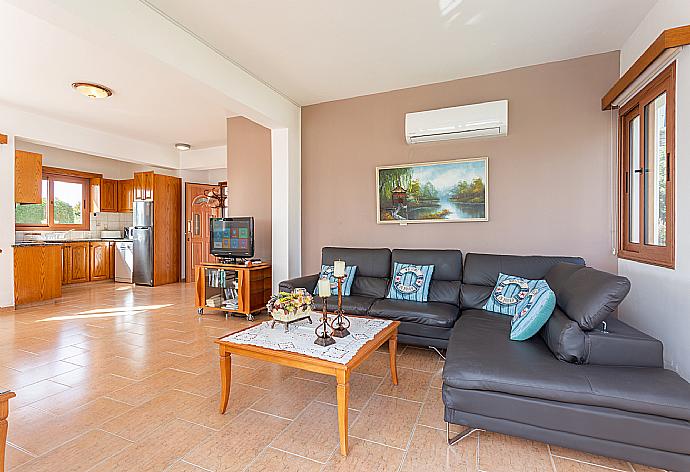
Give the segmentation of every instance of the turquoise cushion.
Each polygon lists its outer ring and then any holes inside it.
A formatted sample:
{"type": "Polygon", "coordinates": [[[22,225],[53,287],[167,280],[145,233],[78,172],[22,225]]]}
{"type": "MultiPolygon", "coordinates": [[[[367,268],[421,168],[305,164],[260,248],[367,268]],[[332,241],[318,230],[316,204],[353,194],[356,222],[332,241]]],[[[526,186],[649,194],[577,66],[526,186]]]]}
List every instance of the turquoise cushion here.
{"type": "Polygon", "coordinates": [[[520,341],[528,339],[536,334],[548,320],[555,309],[556,301],[555,295],[545,280],[529,280],[521,277],[508,275],[501,273],[498,278],[497,283],[487,303],[482,308],[486,310],[512,316],[510,339],[520,341]]]}
{"type": "MultiPolygon", "coordinates": [[[[355,273],[357,269],[357,266],[346,266],[345,271],[345,276],[342,282],[342,296],[349,296],[354,281],[355,273]]],[[[319,278],[327,277],[329,279],[331,286],[331,295],[337,295],[337,280],[333,275],[334,266],[322,265],[319,278]]],[[[314,295],[318,295],[318,284],[314,291],[314,295]]]]}
{"type": "Polygon", "coordinates": [[[421,265],[407,264],[394,262],[393,279],[388,293],[387,298],[393,299],[423,302],[427,302],[430,284],[434,268],[434,265],[421,265]]]}

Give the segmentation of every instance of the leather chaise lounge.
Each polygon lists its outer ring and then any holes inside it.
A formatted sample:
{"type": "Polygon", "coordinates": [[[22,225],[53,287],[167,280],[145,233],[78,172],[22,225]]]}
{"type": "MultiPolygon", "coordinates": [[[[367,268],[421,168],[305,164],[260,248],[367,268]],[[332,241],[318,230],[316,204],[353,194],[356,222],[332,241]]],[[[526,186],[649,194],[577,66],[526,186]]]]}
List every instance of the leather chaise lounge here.
{"type": "MultiPolygon", "coordinates": [[[[659,341],[610,316],[594,326],[587,314],[596,311],[611,313],[628,292],[629,282],[625,278],[585,267],[582,258],[562,257],[467,254],[463,265],[460,250],[410,250],[323,248],[322,264],[332,264],[334,259],[343,259],[350,265],[358,265],[350,296],[343,300],[345,312],[400,320],[399,339],[403,343],[447,349],[443,377],[444,416],[447,423],[467,426],[465,430],[451,439],[448,425],[448,444],[453,444],[478,429],[498,432],[675,471],[690,471],[690,385],[674,372],[663,368],[663,346],[659,341]],[[526,341],[510,341],[511,317],[482,310],[496,283],[499,273],[546,280],[556,295],[557,307],[540,333],[526,341]],[[394,261],[435,265],[427,304],[385,299],[394,261]]],[[[299,286],[313,292],[318,274],[282,282],[279,288],[288,291],[299,286]]]]}

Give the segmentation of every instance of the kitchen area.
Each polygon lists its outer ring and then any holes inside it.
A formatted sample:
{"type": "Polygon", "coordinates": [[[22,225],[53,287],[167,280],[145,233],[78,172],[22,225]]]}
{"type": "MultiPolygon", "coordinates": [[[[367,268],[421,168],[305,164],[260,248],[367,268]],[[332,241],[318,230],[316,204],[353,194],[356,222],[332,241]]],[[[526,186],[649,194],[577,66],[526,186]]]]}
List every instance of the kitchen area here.
{"type": "Polygon", "coordinates": [[[23,305],[61,297],[63,286],[107,281],[152,286],[180,281],[181,215],[181,181],[178,177],[151,170],[141,170],[127,163],[40,146],[28,143],[15,151],[15,234],[14,255],[15,305],[23,305]]]}

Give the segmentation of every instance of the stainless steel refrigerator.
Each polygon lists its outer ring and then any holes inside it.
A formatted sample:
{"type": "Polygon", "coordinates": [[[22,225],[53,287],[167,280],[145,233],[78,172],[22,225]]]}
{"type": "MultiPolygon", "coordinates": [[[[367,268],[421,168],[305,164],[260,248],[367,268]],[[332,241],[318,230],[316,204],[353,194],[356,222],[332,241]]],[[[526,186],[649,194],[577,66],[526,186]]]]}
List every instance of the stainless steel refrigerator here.
{"type": "Polygon", "coordinates": [[[133,245],[133,257],[132,280],[135,284],[153,286],[154,245],[153,208],[153,202],[147,201],[135,201],[133,209],[133,229],[132,233],[133,245]]]}

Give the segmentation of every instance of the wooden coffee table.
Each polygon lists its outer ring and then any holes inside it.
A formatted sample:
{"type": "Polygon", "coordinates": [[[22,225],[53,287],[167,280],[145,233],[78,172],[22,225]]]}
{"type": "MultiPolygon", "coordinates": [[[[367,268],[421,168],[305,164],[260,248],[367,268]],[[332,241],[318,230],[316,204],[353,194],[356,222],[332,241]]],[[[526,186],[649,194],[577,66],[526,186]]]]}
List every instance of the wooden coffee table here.
{"type": "MultiPolygon", "coordinates": [[[[340,442],[340,452],[345,457],[348,452],[348,420],[349,380],[351,372],[364,361],[384,343],[388,341],[391,373],[391,378],[394,385],[398,385],[396,362],[398,321],[393,321],[374,336],[374,338],[362,346],[351,360],[345,364],[329,361],[306,355],[287,351],[277,350],[246,344],[241,344],[219,339],[215,341],[219,346],[221,378],[221,389],[220,414],[225,413],[228,403],[231,385],[231,355],[236,354],[299,369],[335,376],[337,381],[338,422],[340,442]]],[[[229,334],[233,334],[253,327],[253,326],[229,334]]]]}

